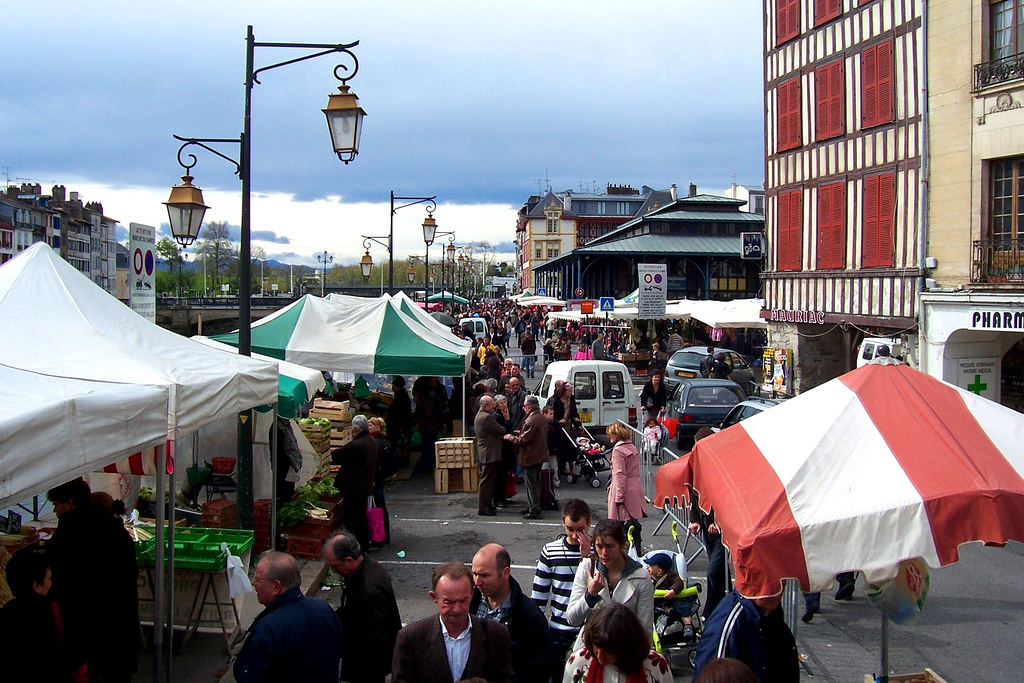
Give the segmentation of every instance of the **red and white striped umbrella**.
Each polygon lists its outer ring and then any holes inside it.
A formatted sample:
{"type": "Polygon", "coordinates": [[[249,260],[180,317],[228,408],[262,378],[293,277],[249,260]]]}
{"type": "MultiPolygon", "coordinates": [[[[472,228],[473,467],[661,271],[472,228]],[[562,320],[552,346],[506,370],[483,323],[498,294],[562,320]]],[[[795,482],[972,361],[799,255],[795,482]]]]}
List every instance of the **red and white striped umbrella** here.
{"type": "Polygon", "coordinates": [[[713,507],[736,570],[736,587],[745,597],[778,595],[783,577],[798,579],[804,591],[827,590],[837,572],[859,569],[873,582],[895,577],[900,560],[919,557],[934,568],[957,562],[959,544],[978,541],[993,545],[1024,539],[1024,415],[903,365],[868,365],[831,381],[697,443],[692,453],[661,468],[657,475],[657,505],[670,498],[680,505],[692,485],[705,512],[713,507]]]}

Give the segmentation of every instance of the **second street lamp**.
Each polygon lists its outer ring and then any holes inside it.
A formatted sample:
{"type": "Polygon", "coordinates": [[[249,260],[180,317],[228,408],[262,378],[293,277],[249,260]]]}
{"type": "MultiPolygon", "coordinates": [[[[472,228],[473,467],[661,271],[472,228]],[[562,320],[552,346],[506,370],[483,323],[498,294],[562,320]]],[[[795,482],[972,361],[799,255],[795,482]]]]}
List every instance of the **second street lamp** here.
{"type": "Polygon", "coordinates": [[[317,254],[317,259],[319,263],[323,264],[323,274],[321,288],[321,298],[323,298],[325,294],[326,271],[327,271],[328,264],[333,263],[334,257],[325,250],[322,254],[317,254]]]}

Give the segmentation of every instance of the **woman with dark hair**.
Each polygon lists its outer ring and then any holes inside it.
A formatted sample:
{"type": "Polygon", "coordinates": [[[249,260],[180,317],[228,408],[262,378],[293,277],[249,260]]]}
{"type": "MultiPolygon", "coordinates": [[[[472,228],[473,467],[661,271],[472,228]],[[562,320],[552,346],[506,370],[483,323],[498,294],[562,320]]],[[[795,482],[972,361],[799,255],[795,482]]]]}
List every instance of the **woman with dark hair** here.
{"type": "Polygon", "coordinates": [[[630,609],[619,603],[601,609],[592,616],[583,631],[583,647],[573,652],[567,662],[562,683],[619,683],[671,683],[673,676],[667,661],[659,654],[651,649],[650,633],[630,609]]]}
{"type": "MultiPolygon", "coordinates": [[[[653,585],[643,565],[627,554],[627,539],[624,524],[619,520],[603,519],[595,525],[592,550],[580,549],[585,556],[577,567],[566,614],[566,621],[572,626],[581,627],[597,609],[613,604],[622,604],[635,613],[646,630],[653,631],[654,610],[653,603],[653,585]]],[[[576,648],[582,644],[582,635],[577,638],[576,648]]]]}
{"type": "Polygon", "coordinates": [[[739,660],[731,658],[719,658],[709,662],[694,683],[759,683],[758,677],[748,665],[739,660]]]}

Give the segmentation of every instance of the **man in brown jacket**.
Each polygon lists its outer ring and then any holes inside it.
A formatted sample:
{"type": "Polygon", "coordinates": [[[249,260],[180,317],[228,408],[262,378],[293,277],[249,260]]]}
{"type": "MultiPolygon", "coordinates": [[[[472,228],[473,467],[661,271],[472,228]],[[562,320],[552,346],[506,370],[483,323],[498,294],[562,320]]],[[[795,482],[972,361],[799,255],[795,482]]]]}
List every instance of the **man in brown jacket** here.
{"type": "Polygon", "coordinates": [[[473,591],[473,582],[469,568],[461,562],[453,561],[439,566],[433,571],[431,596],[440,613],[412,623],[399,631],[392,668],[392,683],[450,683],[461,680],[477,683],[514,683],[511,655],[511,642],[508,629],[501,623],[487,619],[481,620],[469,612],[473,591]]]}
{"type": "Polygon", "coordinates": [[[478,516],[495,516],[494,494],[497,472],[501,461],[502,439],[505,434],[505,430],[494,417],[495,403],[492,397],[484,395],[479,398],[479,409],[474,419],[477,456],[483,470],[478,489],[478,516]]]}
{"type": "Polygon", "coordinates": [[[523,476],[526,487],[529,507],[522,514],[525,519],[541,519],[540,494],[540,474],[542,465],[548,460],[547,439],[548,425],[540,410],[538,397],[531,395],[524,400],[524,410],[525,416],[522,427],[518,434],[504,436],[518,447],[519,464],[523,469],[523,476]]]}

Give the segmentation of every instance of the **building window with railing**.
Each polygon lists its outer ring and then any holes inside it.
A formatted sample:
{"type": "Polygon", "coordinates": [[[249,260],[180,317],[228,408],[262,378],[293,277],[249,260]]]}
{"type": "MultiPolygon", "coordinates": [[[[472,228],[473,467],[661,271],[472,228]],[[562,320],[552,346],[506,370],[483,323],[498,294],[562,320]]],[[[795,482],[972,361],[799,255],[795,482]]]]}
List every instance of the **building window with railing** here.
{"type": "Polygon", "coordinates": [[[972,281],[995,283],[1024,281],[1024,260],[1021,253],[1024,248],[1024,235],[1021,230],[1024,223],[1024,157],[1015,157],[990,162],[990,200],[989,222],[982,240],[975,241],[972,274],[972,281]]]}
{"type": "Polygon", "coordinates": [[[989,60],[975,66],[975,87],[979,89],[1007,81],[1024,78],[1024,0],[990,0],[988,17],[990,34],[989,60]]]}

